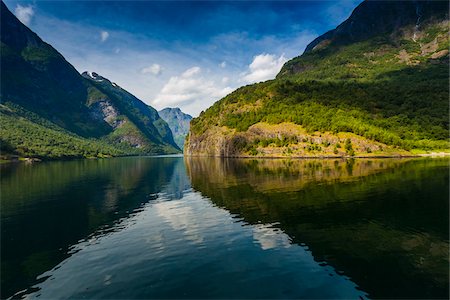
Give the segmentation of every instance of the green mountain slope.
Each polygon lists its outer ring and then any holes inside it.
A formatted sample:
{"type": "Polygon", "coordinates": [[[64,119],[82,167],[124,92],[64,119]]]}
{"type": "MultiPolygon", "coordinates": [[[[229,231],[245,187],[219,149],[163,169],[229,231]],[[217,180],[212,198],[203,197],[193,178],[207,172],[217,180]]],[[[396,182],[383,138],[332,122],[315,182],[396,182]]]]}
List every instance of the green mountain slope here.
{"type": "Polygon", "coordinates": [[[2,132],[2,155],[11,154],[49,158],[105,156],[163,153],[176,153],[180,151],[174,141],[167,124],[160,118],[156,111],[122,89],[113,87],[109,81],[110,88],[93,80],[84,78],[53,47],[41,40],[38,36],[19,21],[1,1],[1,95],[0,124],[2,132]],[[102,110],[99,103],[109,103],[108,109],[112,109],[120,119],[117,124],[112,124],[102,110]],[[34,137],[31,143],[29,137],[34,137]]]}
{"type": "Polygon", "coordinates": [[[174,137],[174,139],[178,146],[182,149],[184,148],[185,139],[189,131],[190,123],[193,117],[188,114],[183,113],[179,108],[165,108],[162,110],[158,111],[158,113],[163,120],[167,122],[174,137]]]}
{"type": "Polygon", "coordinates": [[[67,62],[53,47],[41,40],[38,36],[19,21],[1,1],[1,66],[2,70],[1,83],[1,102],[12,102],[21,106],[25,109],[32,111],[49,120],[61,127],[83,136],[99,136],[108,132],[108,127],[106,123],[89,118],[88,108],[84,104],[87,94],[86,85],[74,67],[67,62]]]}
{"type": "Polygon", "coordinates": [[[92,85],[88,88],[88,100],[87,104],[93,117],[105,121],[115,130],[105,138],[112,143],[127,143],[139,149],[150,152],[155,148],[159,147],[158,153],[173,153],[175,149],[179,149],[174,140],[168,124],[160,117],[155,109],[147,105],[119,86],[94,72],[85,72],[81,75],[92,85]]]}
{"type": "Polygon", "coordinates": [[[377,1],[365,1],[356,8],[349,19],[336,28],[313,41],[306,49],[304,54],[286,63],[275,80],[243,87],[219,101],[191,122],[191,129],[184,153],[194,155],[251,156],[291,156],[408,155],[422,151],[448,151],[449,110],[448,95],[449,62],[448,58],[449,28],[447,2],[377,1]]]}
{"type": "Polygon", "coordinates": [[[101,157],[127,155],[128,153],[122,149],[112,146],[101,140],[84,138],[61,128],[48,121],[32,113],[23,110],[18,107],[10,106],[10,107],[0,104],[0,150],[4,158],[8,158],[9,155],[14,154],[24,157],[41,158],[50,158],[55,159],[59,158],[82,157],[101,157]]]}

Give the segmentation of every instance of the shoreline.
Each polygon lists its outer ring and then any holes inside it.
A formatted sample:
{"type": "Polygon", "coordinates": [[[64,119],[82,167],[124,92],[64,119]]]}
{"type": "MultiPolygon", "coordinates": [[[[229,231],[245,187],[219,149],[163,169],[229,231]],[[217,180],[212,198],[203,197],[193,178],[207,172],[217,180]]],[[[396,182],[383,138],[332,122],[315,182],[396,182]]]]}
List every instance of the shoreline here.
{"type": "Polygon", "coordinates": [[[203,157],[226,158],[234,158],[257,159],[345,159],[366,158],[364,159],[371,158],[408,158],[431,157],[450,157],[450,152],[434,152],[430,153],[419,154],[401,155],[366,155],[344,156],[334,156],[330,155],[316,156],[252,156],[248,155],[232,156],[205,155],[184,155],[184,157],[203,157]]]}
{"type": "Polygon", "coordinates": [[[93,160],[108,159],[115,158],[138,157],[181,157],[185,156],[181,153],[176,154],[156,154],[140,155],[138,154],[114,156],[96,157],[72,157],[56,158],[34,157],[3,157],[0,158],[0,164],[11,163],[25,163],[30,164],[44,162],[68,161],[85,160],[93,160]]]}
{"type": "Polygon", "coordinates": [[[201,155],[171,154],[138,155],[126,155],[120,156],[83,158],[79,157],[75,158],[69,158],[55,159],[51,158],[47,159],[46,158],[16,157],[10,159],[4,158],[0,159],[0,164],[13,163],[25,163],[30,164],[42,162],[61,161],[88,160],[133,157],[152,157],[156,158],[163,157],[182,157],[186,158],[197,157],[225,158],[244,159],[367,159],[372,158],[376,159],[389,158],[415,158],[426,157],[437,158],[450,157],[450,152],[433,152],[431,153],[405,155],[366,155],[344,156],[334,156],[330,155],[316,156],[252,156],[248,155],[236,156],[201,155]]]}

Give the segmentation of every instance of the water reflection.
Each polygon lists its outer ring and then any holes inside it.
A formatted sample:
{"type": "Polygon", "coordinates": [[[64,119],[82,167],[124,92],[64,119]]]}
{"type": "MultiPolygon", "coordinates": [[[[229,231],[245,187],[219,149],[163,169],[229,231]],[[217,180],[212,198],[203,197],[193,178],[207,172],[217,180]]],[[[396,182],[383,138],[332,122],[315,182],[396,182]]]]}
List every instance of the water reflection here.
{"type": "Polygon", "coordinates": [[[50,278],[36,286],[36,291],[28,295],[28,298],[125,298],[129,299],[136,298],[158,299],[163,298],[353,298],[363,297],[364,293],[357,290],[356,285],[343,276],[339,276],[333,268],[318,265],[308,251],[299,246],[277,248],[273,241],[278,241],[277,235],[287,236],[277,229],[269,234],[262,226],[253,227],[232,217],[226,210],[215,207],[198,193],[192,191],[185,193],[184,198],[179,200],[150,202],[140,212],[120,221],[120,229],[106,235],[98,235],[95,239],[81,242],[76,246],[77,251],[55,268],[41,275],[50,278]],[[269,242],[270,248],[254,243],[254,233],[262,233],[263,243],[269,242]],[[191,218],[180,216],[178,212],[187,212],[191,218]]]}
{"type": "Polygon", "coordinates": [[[332,265],[343,274],[347,275],[372,297],[443,298],[448,297],[449,263],[448,218],[448,160],[411,159],[407,160],[390,159],[358,160],[230,160],[197,158],[190,158],[186,160],[193,187],[217,205],[253,224],[269,236],[276,230],[282,230],[289,238],[266,242],[257,232],[254,239],[264,247],[288,245],[289,239],[300,245],[307,245],[317,261],[332,265]]]}
{"type": "Polygon", "coordinates": [[[174,158],[123,158],[107,160],[85,160],[65,162],[51,162],[32,165],[23,164],[1,165],[1,250],[2,255],[1,272],[1,288],[3,297],[8,296],[34,283],[36,276],[50,269],[69,256],[69,247],[100,229],[110,227],[115,221],[127,215],[155,197],[164,187],[170,179],[180,177],[173,172],[180,166],[184,168],[182,160],[174,158]]]}
{"type": "Polygon", "coordinates": [[[281,230],[275,226],[280,225],[277,223],[273,224],[258,224],[253,227],[253,238],[256,243],[260,246],[262,250],[265,250],[281,248],[290,248],[292,241],[288,235],[287,235],[281,230]]]}
{"type": "Polygon", "coordinates": [[[363,297],[448,298],[448,178],[448,160],[439,159],[309,160],[251,160],[199,158],[160,158],[125,158],[88,161],[56,162],[28,165],[1,166],[2,297],[7,297],[21,290],[15,297],[39,298],[358,298],[363,297]]]}

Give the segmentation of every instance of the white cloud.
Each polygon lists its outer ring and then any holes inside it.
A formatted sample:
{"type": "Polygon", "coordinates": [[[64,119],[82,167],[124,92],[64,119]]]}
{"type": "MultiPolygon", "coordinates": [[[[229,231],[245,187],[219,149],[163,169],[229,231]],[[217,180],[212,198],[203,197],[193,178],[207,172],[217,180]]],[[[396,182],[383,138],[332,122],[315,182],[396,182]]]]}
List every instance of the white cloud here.
{"type": "Polygon", "coordinates": [[[219,65],[221,68],[225,68],[227,65],[228,64],[224,61],[219,64],[219,65]]]}
{"type": "Polygon", "coordinates": [[[100,34],[101,41],[104,42],[109,38],[109,32],[105,31],[101,31],[100,34]]]}
{"type": "Polygon", "coordinates": [[[197,66],[190,68],[185,71],[182,75],[182,77],[186,78],[193,77],[195,75],[199,74],[201,72],[201,68],[197,66]]]}
{"type": "Polygon", "coordinates": [[[278,59],[275,55],[267,54],[263,53],[254,57],[252,62],[249,66],[249,70],[242,75],[242,81],[249,83],[261,82],[266,80],[273,79],[287,60],[283,53],[278,59]]]}
{"type": "Polygon", "coordinates": [[[151,66],[141,69],[141,73],[143,74],[147,74],[150,73],[156,76],[160,75],[162,73],[163,69],[160,64],[152,64],[151,66]]]}
{"type": "Polygon", "coordinates": [[[34,10],[32,6],[31,5],[27,6],[22,6],[19,4],[18,3],[15,9],[15,14],[16,16],[23,24],[28,25],[29,25],[34,14],[34,10]]]}
{"type": "Polygon", "coordinates": [[[201,110],[206,108],[213,102],[227,95],[233,90],[231,87],[225,86],[222,81],[216,82],[208,78],[203,77],[201,68],[197,66],[188,69],[178,76],[172,76],[163,87],[153,102],[156,107],[161,108],[169,106],[191,106],[192,111],[189,113],[197,113],[201,110]]]}
{"type": "Polygon", "coordinates": [[[283,52],[286,58],[298,56],[305,47],[318,34],[306,27],[303,31],[296,32],[294,36],[267,36],[256,39],[244,33],[232,35],[222,34],[211,39],[205,44],[194,45],[189,47],[175,43],[161,43],[156,40],[144,38],[135,32],[117,31],[111,31],[103,27],[71,22],[43,15],[36,12],[32,19],[33,30],[63,54],[69,62],[75,66],[78,71],[93,70],[114,82],[148,104],[153,105],[158,109],[164,108],[164,103],[153,104],[153,100],[166,95],[161,93],[163,87],[167,85],[172,77],[178,77],[180,81],[183,73],[195,73],[197,69],[185,72],[189,67],[196,66],[201,68],[200,74],[194,75],[194,79],[204,78],[204,82],[199,82],[211,88],[218,97],[204,94],[196,100],[189,101],[179,107],[193,116],[197,116],[199,112],[206,109],[228,92],[246,83],[242,77],[250,74],[249,65],[253,58],[249,62],[249,52],[252,56],[263,53],[269,53],[278,58],[283,52]],[[152,76],[140,73],[142,68],[150,66],[154,61],[165,68],[160,76],[152,76]],[[92,43],[92,32],[100,43],[100,32],[108,30],[109,37],[107,41],[110,47],[98,47],[97,43],[92,43]],[[226,62],[226,68],[220,68],[220,62],[226,62]],[[142,62],[151,62],[143,66],[142,62]],[[212,73],[206,73],[209,68],[212,73]]]}
{"type": "Polygon", "coordinates": [[[222,83],[226,84],[227,83],[229,82],[229,78],[225,76],[225,77],[222,78],[222,83]]]}

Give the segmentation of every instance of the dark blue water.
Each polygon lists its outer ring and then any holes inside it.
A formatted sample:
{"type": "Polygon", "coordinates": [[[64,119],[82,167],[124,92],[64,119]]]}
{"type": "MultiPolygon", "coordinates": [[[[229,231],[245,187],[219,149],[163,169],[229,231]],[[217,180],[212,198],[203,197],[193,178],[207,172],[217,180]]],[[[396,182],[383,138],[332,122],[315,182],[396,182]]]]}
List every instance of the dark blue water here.
{"type": "Polygon", "coordinates": [[[1,166],[1,279],[2,297],[53,298],[295,298],[448,298],[449,261],[448,218],[449,165],[447,159],[377,160],[230,160],[172,157],[147,157],[8,165],[1,166]]]}

